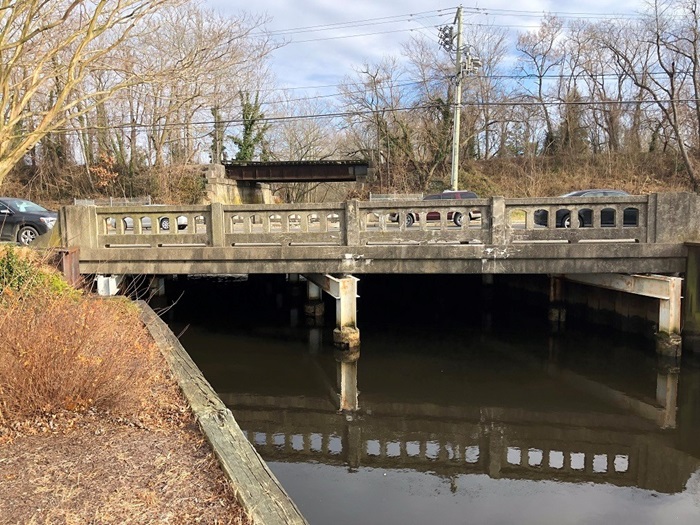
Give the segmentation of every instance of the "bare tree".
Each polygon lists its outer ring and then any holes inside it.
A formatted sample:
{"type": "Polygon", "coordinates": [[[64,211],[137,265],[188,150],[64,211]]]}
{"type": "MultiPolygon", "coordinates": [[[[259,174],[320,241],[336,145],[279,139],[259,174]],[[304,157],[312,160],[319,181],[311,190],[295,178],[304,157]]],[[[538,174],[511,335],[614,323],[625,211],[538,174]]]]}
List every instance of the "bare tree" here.
{"type": "Polygon", "coordinates": [[[552,73],[557,73],[564,58],[564,53],[560,41],[563,29],[563,24],[562,20],[552,15],[546,15],[537,31],[523,33],[518,36],[517,49],[521,53],[520,66],[521,71],[525,77],[523,87],[528,96],[539,103],[545,126],[545,137],[543,147],[545,153],[553,151],[555,143],[555,126],[547,96],[548,86],[547,76],[552,73]],[[534,90],[529,87],[530,83],[534,83],[534,90]]]}
{"type": "MultiPolygon", "coordinates": [[[[603,40],[604,45],[612,54],[616,62],[625,72],[636,86],[651,98],[672,131],[679,152],[683,160],[688,177],[695,191],[700,191],[700,176],[691,150],[698,147],[697,140],[700,121],[697,98],[700,94],[700,38],[698,4],[696,0],[671,0],[665,2],[655,1],[648,17],[640,23],[619,27],[610,26],[603,40]],[[640,60],[639,47],[643,51],[648,60],[640,60]]],[[[660,123],[659,130],[665,125],[660,123]]]]}
{"type": "Polygon", "coordinates": [[[110,59],[118,47],[149,17],[168,0],[3,0],[0,6],[0,102],[3,118],[0,124],[0,185],[12,168],[46,135],[65,126],[69,119],[88,111],[134,81],[132,76],[121,76],[107,88],[84,91],[78,89],[90,73],[114,69],[110,59]]]}

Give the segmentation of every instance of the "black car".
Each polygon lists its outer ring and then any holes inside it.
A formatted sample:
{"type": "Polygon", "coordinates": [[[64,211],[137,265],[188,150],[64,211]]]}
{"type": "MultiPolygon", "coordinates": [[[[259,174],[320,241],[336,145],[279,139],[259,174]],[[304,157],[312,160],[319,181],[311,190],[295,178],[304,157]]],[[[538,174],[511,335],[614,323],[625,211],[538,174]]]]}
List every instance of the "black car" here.
{"type": "MultiPolygon", "coordinates": [[[[559,196],[561,198],[568,198],[581,197],[585,198],[612,197],[619,197],[630,196],[627,192],[621,190],[605,189],[590,189],[573,191],[559,196]]],[[[569,211],[565,209],[559,209],[556,213],[555,227],[560,228],[571,228],[571,219],[569,211]]],[[[584,209],[579,211],[578,216],[578,227],[591,227],[593,224],[593,212],[589,209],[584,209]]],[[[606,227],[611,227],[615,225],[615,211],[612,209],[606,209],[601,211],[601,226],[606,227]]],[[[626,226],[637,226],[638,214],[636,209],[625,209],[623,216],[623,224],[626,226]]],[[[534,214],[534,221],[536,225],[548,226],[548,210],[537,210],[534,214]]]]}
{"type": "Polygon", "coordinates": [[[29,245],[39,236],[49,231],[55,225],[58,216],[57,212],[50,211],[35,203],[24,199],[4,197],[0,197],[0,240],[16,242],[23,245],[29,245]]]}
{"type": "MultiPolygon", "coordinates": [[[[478,198],[477,194],[471,191],[464,191],[446,190],[439,194],[427,195],[422,200],[453,200],[474,199],[478,198]]],[[[447,218],[448,221],[452,221],[458,226],[462,227],[463,218],[463,214],[459,212],[453,213],[448,211],[447,218]]],[[[410,228],[418,219],[418,215],[409,211],[406,217],[406,226],[410,228]]],[[[428,212],[425,217],[429,221],[439,220],[441,215],[437,212],[428,212]]],[[[468,212],[469,220],[477,219],[482,215],[478,210],[472,210],[468,212]]]]}

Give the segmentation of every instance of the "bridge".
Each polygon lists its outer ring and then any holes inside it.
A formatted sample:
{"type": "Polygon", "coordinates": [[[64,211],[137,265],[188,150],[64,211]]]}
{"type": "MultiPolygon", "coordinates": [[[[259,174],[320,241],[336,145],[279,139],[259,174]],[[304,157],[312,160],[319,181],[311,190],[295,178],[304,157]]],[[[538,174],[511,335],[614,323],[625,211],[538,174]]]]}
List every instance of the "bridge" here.
{"type": "Polygon", "coordinates": [[[351,200],[340,203],[159,206],[68,206],[61,209],[59,220],[62,246],[74,254],[74,273],[93,275],[163,275],[302,274],[309,280],[309,300],[318,301],[320,288],[336,298],[337,345],[350,347],[360,344],[356,323],[356,276],[363,274],[543,274],[552,276],[550,320],[565,321],[561,276],[584,283],[659,299],[658,331],[674,337],[660,340],[659,352],[677,356],[680,351],[681,301],[681,279],[675,276],[686,274],[684,334],[700,343],[700,288],[697,277],[700,265],[700,211],[700,197],[687,193],[662,193],[643,196],[572,198],[509,199],[501,197],[461,200],[382,201],[351,200]]]}
{"type": "Polygon", "coordinates": [[[79,246],[79,270],[81,274],[148,274],[152,275],[266,273],[337,274],[389,273],[560,274],[638,273],[685,273],[688,249],[684,242],[700,240],[699,198],[693,194],[654,194],[646,196],[576,199],[507,199],[500,197],[462,201],[356,201],[327,204],[263,204],[187,206],[64,207],[59,215],[63,247],[79,246]],[[571,228],[564,228],[557,222],[562,213],[590,217],[588,224],[571,221],[571,228]],[[416,221],[411,227],[405,219],[410,216],[416,221]],[[471,214],[472,220],[454,220],[471,214]],[[179,224],[178,228],[162,227],[179,224]]]}

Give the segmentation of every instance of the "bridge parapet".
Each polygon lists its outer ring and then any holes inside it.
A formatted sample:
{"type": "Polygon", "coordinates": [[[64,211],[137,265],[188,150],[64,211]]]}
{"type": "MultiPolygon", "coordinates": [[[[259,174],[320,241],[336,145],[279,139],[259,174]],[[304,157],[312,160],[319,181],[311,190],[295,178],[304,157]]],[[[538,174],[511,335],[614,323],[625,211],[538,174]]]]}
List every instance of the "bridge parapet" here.
{"type": "Polygon", "coordinates": [[[63,248],[80,247],[80,273],[137,273],[160,274],[195,273],[394,273],[672,273],[685,271],[686,241],[700,241],[700,208],[695,194],[654,194],[647,196],[579,199],[550,198],[528,199],[506,199],[500,196],[487,199],[415,201],[349,201],[341,203],[301,204],[270,204],[170,206],[122,206],[116,207],[66,206],[59,213],[63,248]]]}
{"type": "Polygon", "coordinates": [[[506,199],[499,197],[458,201],[349,201],[345,203],[301,204],[269,204],[170,206],[66,207],[62,219],[65,244],[96,248],[109,247],[167,247],[175,245],[228,246],[253,245],[313,245],[342,246],[446,243],[502,245],[514,243],[563,243],[623,241],[641,243],[657,243],[657,226],[663,213],[665,223],[658,231],[672,242],[682,242],[698,233],[668,216],[688,208],[688,199],[664,199],[664,210],[659,209],[656,195],[607,198],[574,198],[506,199]]]}

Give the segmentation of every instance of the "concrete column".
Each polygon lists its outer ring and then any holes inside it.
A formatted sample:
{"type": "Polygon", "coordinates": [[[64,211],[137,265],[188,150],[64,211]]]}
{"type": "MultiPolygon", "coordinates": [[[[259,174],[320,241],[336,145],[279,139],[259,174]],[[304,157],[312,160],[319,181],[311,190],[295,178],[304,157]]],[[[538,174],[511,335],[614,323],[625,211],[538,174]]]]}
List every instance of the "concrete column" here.
{"type": "Polygon", "coordinates": [[[98,275],[94,278],[97,284],[97,291],[99,296],[113,296],[117,295],[118,291],[118,286],[122,280],[122,276],[118,276],[112,275],[108,276],[102,275],[98,275]]]}
{"type": "Polygon", "coordinates": [[[225,226],[223,204],[215,202],[210,205],[210,224],[208,225],[209,229],[209,241],[213,247],[221,247],[225,246],[225,236],[226,230],[225,226]]]}
{"type": "Polygon", "coordinates": [[[321,350],[323,338],[322,337],[323,332],[322,328],[318,327],[313,327],[309,329],[308,336],[308,343],[309,353],[313,355],[319,354],[321,350]]]}
{"type": "Polygon", "coordinates": [[[304,307],[305,315],[307,320],[307,324],[311,326],[321,326],[324,321],[325,307],[321,297],[321,288],[317,285],[310,281],[307,281],[307,300],[304,307]]]}
{"type": "Polygon", "coordinates": [[[78,246],[82,249],[96,248],[98,231],[103,231],[98,229],[96,210],[96,206],[65,206],[60,209],[59,216],[59,224],[61,235],[61,242],[63,247],[67,247],[78,246]]]}
{"type": "Polygon", "coordinates": [[[669,278],[668,287],[668,298],[660,298],[659,303],[659,325],[656,341],[657,353],[661,355],[680,356],[682,347],[681,330],[681,295],[682,283],[680,278],[669,278]]]}
{"type": "Polygon", "coordinates": [[[346,276],[340,280],[339,295],[336,299],[336,328],[334,331],[334,343],[341,348],[351,348],[358,347],[360,343],[360,336],[356,321],[357,278],[346,276]]]}
{"type": "Polygon", "coordinates": [[[559,276],[550,276],[549,307],[548,317],[551,329],[554,332],[560,332],[564,331],[566,316],[566,309],[564,299],[563,278],[559,276]]]}
{"type": "Polygon", "coordinates": [[[309,274],[304,277],[319,287],[336,299],[336,327],[334,331],[334,344],[340,348],[352,348],[359,347],[360,341],[360,336],[356,321],[357,278],[349,275],[345,275],[341,277],[336,277],[329,275],[309,274]]]}
{"type": "Polygon", "coordinates": [[[161,276],[153,276],[150,281],[149,286],[149,291],[151,295],[157,297],[161,297],[165,296],[165,278],[161,276]]]}
{"type": "Polygon", "coordinates": [[[345,429],[345,434],[342,441],[343,449],[347,463],[351,469],[356,469],[360,467],[364,450],[362,436],[362,428],[350,419],[345,429]]]}
{"type": "Polygon", "coordinates": [[[357,386],[357,373],[358,369],[357,364],[360,354],[359,348],[344,350],[335,350],[335,357],[338,364],[338,372],[337,377],[339,382],[338,387],[340,393],[339,398],[339,410],[344,411],[357,411],[359,407],[358,397],[359,393],[357,386]]]}
{"type": "Polygon", "coordinates": [[[656,398],[658,403],[663,409],[663,413],[659,422],[662,428],[676,428],[676,422],[678,391],[678,381],[680,369],[677,364],[663,362],[664,357],[660,357],[657,375],[656,398]]]}
{"type": "Polygon", "coordinates": [[[350,200],[345,202],[345,246],[359,246],[360,242],[359,203],[357,200],[350,200]]]}
{"type": "Polygon", "coordinates": [[[504,442],[504,437],[501,429],[497,427],[493,427],[488,435],[488,461],[487,465],[489,478],[498,479],[501,477],[501,472],[502,464],[506,454],[506,450],[504,442]]]}
{"type": "Polygon", "coordinates": [[[491,244],[496,245],[502,245],[506,244],[506,214],[505,197],[491,197],[491,222],[490,226],[491,232],[491,244]]]}
{"type": "Polygon", "coordinates": [[[494,275],[492,274],[482,274],[482,291],[481,295],[482,301],[482,328],[484,332],[491,332],[493,323],[494,275]]]}

